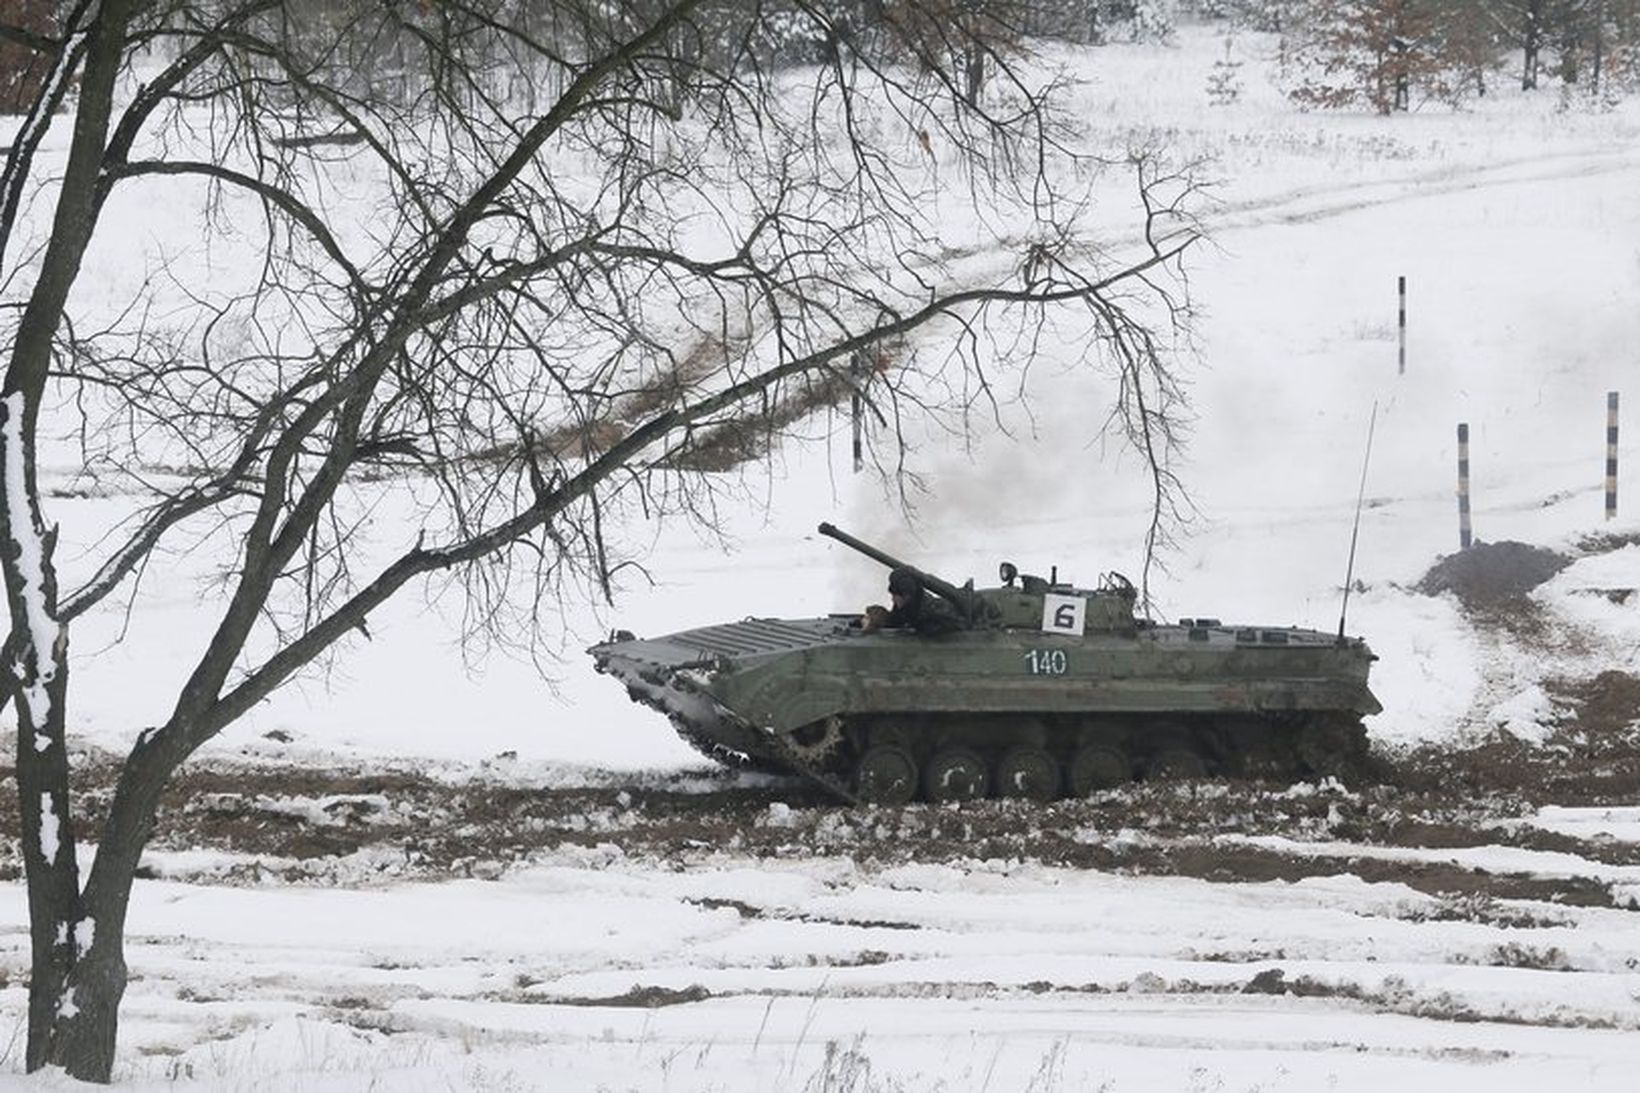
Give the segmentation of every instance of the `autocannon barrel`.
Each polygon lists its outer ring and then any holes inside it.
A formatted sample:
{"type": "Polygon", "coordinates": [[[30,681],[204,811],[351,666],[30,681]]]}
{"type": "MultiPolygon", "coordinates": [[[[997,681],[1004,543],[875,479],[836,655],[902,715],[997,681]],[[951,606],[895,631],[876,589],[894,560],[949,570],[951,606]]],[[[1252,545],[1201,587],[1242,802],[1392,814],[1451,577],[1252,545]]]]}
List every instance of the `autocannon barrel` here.
{"type": "Polygon", "coordinates": [[[957,607],[965,617],[972,617],[972,608],[969,596],[956,586],[940,578],[936,577],[842,531],[828,522],[822,522],[818,527],[819,533],[836,540],[892,569],[904,569],[912,573],[922,585],[957,607]]]}

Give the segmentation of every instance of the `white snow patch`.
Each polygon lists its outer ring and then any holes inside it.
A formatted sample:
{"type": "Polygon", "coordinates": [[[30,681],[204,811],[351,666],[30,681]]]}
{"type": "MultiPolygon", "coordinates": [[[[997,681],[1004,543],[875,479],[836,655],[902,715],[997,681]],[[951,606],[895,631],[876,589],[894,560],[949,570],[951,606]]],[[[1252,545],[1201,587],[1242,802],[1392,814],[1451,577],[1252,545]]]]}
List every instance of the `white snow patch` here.
{"type": "Polygon", "coordinates": [[[1516,737],[1529,743],[1540,744],[1548,738],[1556,712],[1553,701],[1541,685],[1533,683],[1494,705],[1489,714],[1490,721],[1516,737]]]}
{"type": "Polygon", "coordinates": [[[1596,645],[1588,659],[1590,669],[1640,670],[1640,545],[1629,545],[1613,551],[1578,559],[1538,589],[1536,594],[1596,645]]]}
{"type": "Polygon", "coordinates": [[[54,811],[53,803],[49,793],[42,793],[40,797],[40,848],[43,859],[48,863],[55,862],[60,849],[60,822],[54,811]]]}
{"type": "MultiPolygon", "coordinates": [[[[18,592],[22,602],[36,668],[32,679],[20,675],[31,717],[36,726],[47,725],[50,711],[47,687],[57,673],[52,656],[59,629],[48,613],[45,598],[45,546],[43,537],[35,524],[26,486],[22,424],[25,400],[22,392],[14,392],[0,401],[0,440],[5,452],[5,499],[13,541],[18,555],[16,563],[22,584],[18,592]]],[[[49,735],[37,728],[34,745],[42,753],[53,743],[49,735]]]]}
{"type": "Polygon", "coordinates": [[[1543,829],[1580,838],[1604,838],[1615,842],[1640,843],[1640,806],[1622,807],[1583,807],[1543,806],[1528,822],[1543,829]]]}
{"type": "Polygon", "coordinates": [[[372,818],[391,810],[392,806],[387,796],[382,794],[349,794],[297,799],[260,796],[253,803],[258,810],[295,817],[316,826],[344,826],[368,821],[372,818]]]}

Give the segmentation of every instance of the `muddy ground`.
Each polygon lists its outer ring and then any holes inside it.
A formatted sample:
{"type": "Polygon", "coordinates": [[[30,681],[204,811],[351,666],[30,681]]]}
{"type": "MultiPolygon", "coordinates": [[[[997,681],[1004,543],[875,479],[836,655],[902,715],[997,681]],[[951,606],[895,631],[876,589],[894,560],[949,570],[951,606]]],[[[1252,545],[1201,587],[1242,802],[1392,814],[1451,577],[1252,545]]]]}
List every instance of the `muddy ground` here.
{"type": "MultiPolygon", "coordinates": [[[[628,857],[682,864],[724,851],[744,856],[840,855],[882,864],[1007,859],[1144,874],[1177,874],[1222,881],[1288,879],[1345,872],[1459,898],[1478,915],[1505,898],[1626,907],[1629,900],[1593,878],[1489,872],[1430,855],[1385,855],[1381,849],[1499,846],[1569,853],[1591,863],[1640,866],[1640,845],[1598,837],[1580,839],[1521,822],[1543,806],[1640,806],[1640,675],[1609,670],[1590,678],[1547,682],[1563,718],[1543,742],[1528,743],[1500,732],[1457,746],[1378,756],[1376,776],[1361,784],[1283,785],[1231,780],[1144,783],[1048,806],[1006,801],[883,809],[838,807],[805,782],[713,770],[630,777],[592,776],[570,789],[534,785],[503,758],[475,770],[436,772],[217,761],[189,763],[164,798],[148,866],[152,873],[218,883],[366,884],[407,879],[491,875],[569,847],[612,844],[628,857]],[[216,850],[177,866],[167,850],[216,850]],[[1252,840],[1260,835],[1282,837],[1278,847],[1252,840]]],[[[1516,640],[1530,640],[1533,605],[1525,595],[1564,563],[1539,550],[1501,543],[1491,551],[1443,559],[1426,578],[1430,592],[1453,591],[1478,624],[1507,628],[1516,640]]],[[[76,765],[81,831],[94,831],[112,791],[116,758],[87,754],[76,765]]],[[[0,794],[0,875],[20,875],[15,794],[0,794]]]]}
{"type": "MultiPolygon", "coordinates": [[[[1640,804],[1640,677],[1611,673],[1564,689],[1583,712],[1575,725],[1535,747],[1502,735],[1473,746],[1385,756],[1377,780],[1363,784],[1284,785],[1223,779],[1136,784],[1089,798],[1044,806],[1006,800],[894,809],[838,807],[805,782],[713,771],[607,779],[607,784],[545,789],[505,775],[503,762],[478,775],[215,762],[190,764],[165,796],[152,850],[219,850],[178,867],[163,853],[150,855],[150,874],[222,883],[366,884],[420,878],[487,876],[573,846],[615,845],[628,857],[683,864],[722,852],[751,857],[842,856],[873,863],[949,863],[982,859],[1029,860],[1053,865],[1231,881],[1286,880],[1345,872],[1492,906],[1495,900],[1530,899],[1592,906],[1627,906],[1628,899],[1595,878],[1489,872],[1455,862],[1404,860],[1373,853],[1381,847],[1441,849],[1494,846],[1563,852],[1607,865],[1640,865],[1640,845],[1600,838],[1579,839],[1520,822],[1543,805],[1612,806],[1640,804]],[[1254,843],[1255,836],[1282,836],[1279,848],[1254,843]]],[[[109,798],[116,765],[111,757],[87,755],[78,766],[83,816],[93,828],[109,798]]],[[[18,876],[16,804],[8,793],[0,817],[1,871],[18,876]]]]}

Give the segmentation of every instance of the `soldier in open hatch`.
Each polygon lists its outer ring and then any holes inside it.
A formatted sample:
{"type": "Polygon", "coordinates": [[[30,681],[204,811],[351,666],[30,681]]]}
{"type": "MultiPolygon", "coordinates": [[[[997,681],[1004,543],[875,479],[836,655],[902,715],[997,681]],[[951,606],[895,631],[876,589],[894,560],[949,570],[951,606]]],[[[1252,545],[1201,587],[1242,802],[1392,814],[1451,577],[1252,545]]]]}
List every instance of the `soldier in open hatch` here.
{"type": "Polygon", "coordinates": [[[896,567],[889,575],[888,588],[893,606],[887,610],[878,605],[868,606],[860,627],[868,633],[887,627],[909,628],[925,635],[945,634],[960,628],[962,624],[955,608],[940,597],[928,593],[912,570],[896,567]]]}

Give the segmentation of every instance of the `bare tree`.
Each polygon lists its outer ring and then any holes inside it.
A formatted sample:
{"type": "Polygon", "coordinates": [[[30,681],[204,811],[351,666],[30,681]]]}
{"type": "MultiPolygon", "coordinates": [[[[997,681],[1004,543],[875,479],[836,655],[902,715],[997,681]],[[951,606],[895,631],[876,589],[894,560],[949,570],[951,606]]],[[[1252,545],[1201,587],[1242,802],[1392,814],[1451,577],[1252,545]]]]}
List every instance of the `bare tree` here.
{"type": "Polygon", "coordinates": [[[1546,0],[1502,0],[1496,7],[1500,16],[1519,43],[1522,56],[1521,90],[1533,90],[1537,89],[1545,31],[1546,0]]]}
{"type": "Polygon", "coordinates": [[[774,444],[817,410],[858,394],[884,422],[966,413],[999,397],[994,378],[1022,367],[1050,309],[1078,308],[1092,320],[1086,363],[1110,370],[1109,422],[1152,461],[1160,513],[1176,487],[1166,462],[1178,392],[1165,360],[1171,326],[1189,315],[1175,263],[1195,236],[1183,212],[1189,178],[1148,166],[1130,256],[1118,262],[1080,230],[1093,163],[1076,155],[1052,106],[1059,85],[1034,78],[982,35],[985,92],[951,62],[974,54],[892,42],[893,23],[868,36],[833,19],[837,5],[657,0],[618,6],[579,0],[283,3],[278,0],[75,0],[53,34],[20,37],[44,71],[0,175],[0,479],[0,553],[11,620],[5,643],[32,936],[27,1065],[108,1081],[126,975],[123,934],[134,879],[167,780],[198,748],[294,675],[367,633],[372,611],[417,581],[454,579],[492,634],[540,634],[561,596],[609,593],[634,518],[711,521],[730,468],[774,444]],[[71,624],[129,585],[155,551],[204,540],[227,551],[213,631],[163,724],[138,727],[84,878],[67,743],[71,624]],[[101,555],[68,565],[40,479],[40,448],[71,436],[84,472],[141,499],[140,509],[101,555]],[[109,226],[138,210],[197,203],[200,219],[160,252],[109,226]],[[795,26],[824,60],[783,67],[795,26]],[[214,264],[187,260],[203,233],[214,264]],[[96,270],[99,291],[74,292],[96,270]]]}

